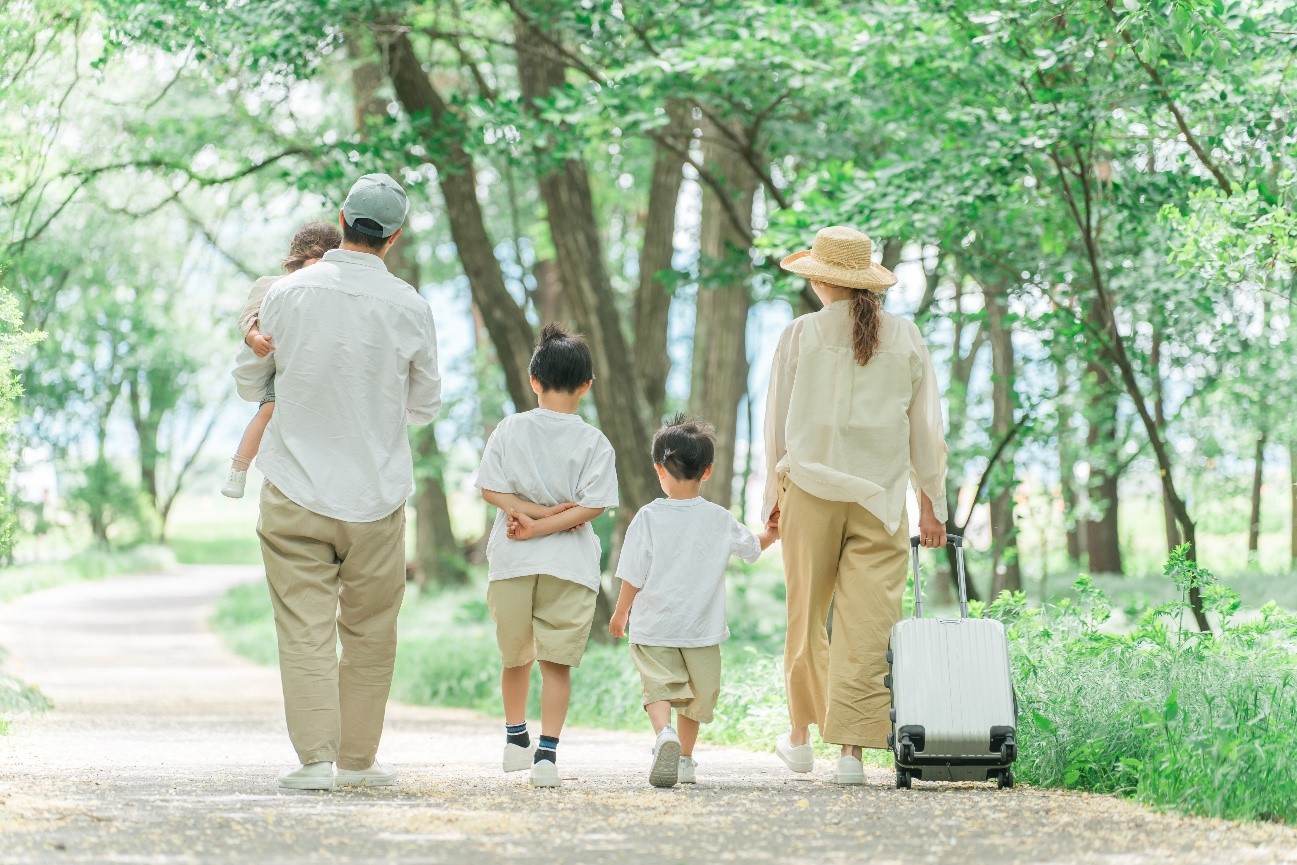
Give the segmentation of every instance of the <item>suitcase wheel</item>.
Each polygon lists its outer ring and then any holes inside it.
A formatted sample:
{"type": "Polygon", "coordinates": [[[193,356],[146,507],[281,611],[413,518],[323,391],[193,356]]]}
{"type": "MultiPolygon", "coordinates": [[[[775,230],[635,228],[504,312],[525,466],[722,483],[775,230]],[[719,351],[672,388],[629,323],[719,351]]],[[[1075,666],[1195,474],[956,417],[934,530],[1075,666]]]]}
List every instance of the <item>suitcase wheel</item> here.
{"type": "Polygon", "coordinates": [[[909,773],[902,769],[897,769],[896,774],[896,785],[897,789],[911,789],[911,777],[909,773]]]}
{"type": "Polygon", "coordinates": [[[915,748],[913,743],[906,737],[901,740],[900,753],[900,760],[904,763],[912,763],[915,758],[915,748]]]}
{"type": "Polygon", "coordinates": [[[1014,780],[1012,771],[1008,770],[1005,770],[1000,773],[997,779],[997,785],[998,789],[1008,789],[1014,787],[1014,780]]]}

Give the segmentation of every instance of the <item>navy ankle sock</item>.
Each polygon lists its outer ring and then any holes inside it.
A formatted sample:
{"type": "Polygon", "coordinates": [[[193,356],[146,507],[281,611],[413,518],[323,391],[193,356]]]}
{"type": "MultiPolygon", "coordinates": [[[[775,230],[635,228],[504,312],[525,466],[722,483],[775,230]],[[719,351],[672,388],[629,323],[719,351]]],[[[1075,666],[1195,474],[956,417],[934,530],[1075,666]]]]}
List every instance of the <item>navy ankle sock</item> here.
{"type": "Polygon", "coordinates": [[[527,723],[525,722],[515,725],[506,724],[506,731],[507,743],[526,748],[530,746],[530,740],[527,723]]]}
{"type": "Polygon", "coordinates": [[[556,763],[556,751],[560,738],[541,735],[539,739],[539,743],[534,755],[534,763],[546,760],[556,763]]]}

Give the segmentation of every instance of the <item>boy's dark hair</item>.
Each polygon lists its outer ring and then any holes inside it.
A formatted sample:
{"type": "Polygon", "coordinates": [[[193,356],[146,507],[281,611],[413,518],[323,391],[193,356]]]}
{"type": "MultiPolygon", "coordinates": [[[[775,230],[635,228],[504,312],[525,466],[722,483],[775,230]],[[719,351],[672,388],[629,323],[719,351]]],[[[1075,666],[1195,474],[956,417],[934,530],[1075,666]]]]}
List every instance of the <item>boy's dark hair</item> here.
{"type": "Polygon", "coordinates": [[[552,323],[543,327],[540,340],[532,356],[529,366],[529,375],[537,379],[544,390],[572,393],[593,379],[593,364],[590,349],[582,336],[568,331],[563,325],[552,323]]]}
{"type": "Polygon", "coordinates": [[[357,225],[381,233],[383,229],[376,221],[365,217],[358,217],[350,225],[344,221],[342,233],[344,241],[350,244],[356,245],[375,250],[381,250],[387,242],[390,236],[386,237],[375,237],[356,230],[352,225],[357,225]]]}
{"type": "Polygon", "coordinates": [[[338,248],[343,238],[336,226],[322,222],[311,222],[299,229],[292,239],[288,256],[282,262],[282,268],[290,274],[302,268],[308,260],[321,258],[325,252],[338,248]]]}
{"type": "Polygon", "coordinates": [[[715,427],[708,423],[691,420],[682,412],[672,417],[654,436],[652,450],[653,463],[664,466],[670,475],[679,480],[699,480],[714,461],[715,445],[715,427]]]}

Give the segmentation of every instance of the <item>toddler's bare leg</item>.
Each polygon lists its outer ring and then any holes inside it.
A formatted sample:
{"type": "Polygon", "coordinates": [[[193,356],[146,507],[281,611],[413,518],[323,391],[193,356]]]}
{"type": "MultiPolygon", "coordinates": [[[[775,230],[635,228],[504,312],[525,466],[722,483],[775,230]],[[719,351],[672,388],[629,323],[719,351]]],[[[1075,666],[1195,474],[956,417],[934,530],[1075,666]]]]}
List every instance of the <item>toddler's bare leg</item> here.
{"type": "Polygon", "coordinates": [[[649,717],[655,733],[659,733],[663,728],[671,723],[671,705],[669,701],[658,701],[646,704],[644,707],[649,717]]]}
{"type": "Polygon", "coordinates": [[[700,723],[681,714],[677,714],[677,730],[681,743],[681,755],[685,757],[691,757],[700,731],[700,723]]]}
{"type": "Polygon", "coordinates": [[[570,674],[571,670],[570,666],[541,660],[540,665],[542,676],[542,694],[541,698],[542,718],[542,735],[556,738],[560,736],[569,707],[571,686],[570,674]]]}
{"type": "Polygon", "coordinates": [[[519,666],[504,668],[501,677],[501,691],[506,725],[516,725],[526,723],[526,709],[529,691],[531,663],[519,666]]]}
{"type": "Polygon", "coordinates": [[[235,467],[240,470],[246,470],[258,453],[265,430],[272,416],[275,406],[274,402],[266,402],[260,406],[257,412],[246,428],[235,454],[235,467]]]}

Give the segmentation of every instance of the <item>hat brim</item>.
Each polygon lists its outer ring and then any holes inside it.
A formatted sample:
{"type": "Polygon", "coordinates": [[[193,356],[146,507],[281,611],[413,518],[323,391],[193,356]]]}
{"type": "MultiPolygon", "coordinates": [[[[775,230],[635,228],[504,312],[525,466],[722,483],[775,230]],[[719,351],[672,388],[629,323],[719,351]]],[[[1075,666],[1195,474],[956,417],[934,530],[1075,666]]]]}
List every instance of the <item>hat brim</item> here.
{"type": "Polygon", "coordinates": [[[815,257],[812,250],[803,250],[785,257],[780,263],[781,268],[805,277],[835,285],[863,290],[882,291],[896,284],[898,279],[890,270],[876,263],[864,268],[846,268],[826,263],[815,257]]]}

